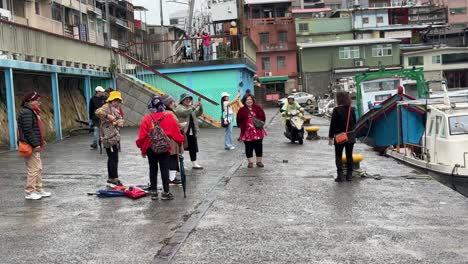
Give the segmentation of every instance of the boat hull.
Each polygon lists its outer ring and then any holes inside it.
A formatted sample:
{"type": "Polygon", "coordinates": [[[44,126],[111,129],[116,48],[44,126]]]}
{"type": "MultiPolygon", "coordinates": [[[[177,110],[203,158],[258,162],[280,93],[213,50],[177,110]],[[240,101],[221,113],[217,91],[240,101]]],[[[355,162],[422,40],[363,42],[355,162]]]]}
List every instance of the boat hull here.
{"type": "Polygon", "coordinates": [[[399,152],[393,149],[391,151],[390,149],[386,151],[387,155],[395,159],[422,170],[427,173],[435,179],[445,185],[451,188],[465,196],[468,197],[468,169],[459,167],[453,167],[446,165],[437,164],[429,163],[423,160],[415,159],[408,155],[405,155],[405,150],[401,148],[399,152]]]}
{"type": "Polygon", "coordinates": [[[366,143],[377,149],[384,149],[390,146],[395,146],[399,144],[418,144],[425,131],[424,123],[425,123],[424,117],[425,109],[412,106],[405,106],[397,107],[399,101],[406,100],[412,100],[412,98],[402,95],[395,95],[384,102],[379,106],[369,111],[359,119],[355,127],[356,136],[366,143]]]}

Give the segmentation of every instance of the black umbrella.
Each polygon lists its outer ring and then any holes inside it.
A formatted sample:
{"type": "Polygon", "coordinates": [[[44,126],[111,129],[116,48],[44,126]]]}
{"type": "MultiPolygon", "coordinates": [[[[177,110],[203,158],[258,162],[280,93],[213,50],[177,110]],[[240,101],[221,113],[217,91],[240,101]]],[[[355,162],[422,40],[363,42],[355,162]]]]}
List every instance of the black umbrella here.
{"type": "Polygon", "coordinates": [[[186,198],[186,177],[184,165],[184,159],[183,154],[179,154],[179,160],[180,172],[182,184],[184,194],[184,198],[186,198]]]}

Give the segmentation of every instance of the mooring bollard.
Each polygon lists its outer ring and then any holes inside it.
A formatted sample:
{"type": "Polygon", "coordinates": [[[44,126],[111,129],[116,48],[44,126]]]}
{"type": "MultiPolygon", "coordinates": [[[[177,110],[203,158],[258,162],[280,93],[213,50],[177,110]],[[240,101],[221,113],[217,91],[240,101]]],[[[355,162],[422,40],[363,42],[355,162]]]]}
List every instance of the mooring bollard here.
{"type": "Polygon", "coordinates": [[[304,119],[304,125],[306,126],[310,125],[311,117],[309,116],[305,116],[304,119]]]}
{"type": "MultiPolygon", "coordinates": [[[[364,158],[362,154],[353,154],[353,170],[359,170],[360,168],[360,163],[364,158]]],[[[342,158],[342,163],[345,164],[346,164],[346,155],[343,155],[342,158]]]]}
{"type": "Polygon", "coordinates": [[[319,129],[320,128],[315,126],[305,127],[306,132],[308,133],[306,139],[309,140],[315,140],[319,139],[318,133],[319,129]]]}

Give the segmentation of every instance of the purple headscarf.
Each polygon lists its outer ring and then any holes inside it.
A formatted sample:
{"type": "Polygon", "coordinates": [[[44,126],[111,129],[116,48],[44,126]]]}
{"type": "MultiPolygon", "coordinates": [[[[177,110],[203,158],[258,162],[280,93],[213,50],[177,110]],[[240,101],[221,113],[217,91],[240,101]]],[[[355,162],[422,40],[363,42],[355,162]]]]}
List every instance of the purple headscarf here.
{"type": "Polygon", "coordinates": [[[162,101],[160,96],[154,96],[148,104],[148,110],[152,113],[164,112],[167,109],[162,101]]]}

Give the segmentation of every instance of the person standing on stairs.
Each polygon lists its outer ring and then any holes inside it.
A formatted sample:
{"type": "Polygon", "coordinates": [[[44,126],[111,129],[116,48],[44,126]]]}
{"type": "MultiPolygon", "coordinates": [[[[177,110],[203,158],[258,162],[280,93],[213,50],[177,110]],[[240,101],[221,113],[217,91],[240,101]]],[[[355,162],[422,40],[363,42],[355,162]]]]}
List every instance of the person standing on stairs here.
{"type": "Polygon", "coordinates": [[[193,97],[188,94],[184,93],[180,97],[179,105],[176,107],[175,112],[180,122],[188,124],[182,129],[186,138],[184,142],[184,149],[189,151],[191,162],[192,160],[193,169],[204,169],[197,161],[198,144],[197,141],[197,134],[199,131],[199,126],[197,118],[203,114],[203,109],[202,104],[199,99],[197,103],[193,104],[193,97]]]}
{"type": "Polygon", "coordinates": [[[89,117],[91,125],[93,128],[94,133],[93,142],[90,147],[93,149],[97,149],[98,146],[100,133],[99,132],[100,123],[100,119],[96,116],[95,111],[100,108],[104,105],[106,99],[105,94],[105,90],[102,86],[97,86],[95,89],[95,94],[91,99],[89,103],[89,117]]]}

